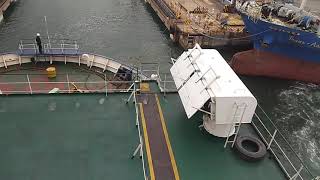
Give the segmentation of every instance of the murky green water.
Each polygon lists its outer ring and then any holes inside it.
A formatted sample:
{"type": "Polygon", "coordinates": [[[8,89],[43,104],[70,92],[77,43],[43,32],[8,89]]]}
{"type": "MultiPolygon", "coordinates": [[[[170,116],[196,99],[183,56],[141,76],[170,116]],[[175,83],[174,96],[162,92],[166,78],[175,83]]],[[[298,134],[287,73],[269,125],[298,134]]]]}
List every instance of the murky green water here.
{"type": "MultiPolygon", "coordinates": [[[[149,7],[145,5],[144,0],[92,0],[88,1],[82,0],[19,0],[5,15],[5,19],[0,25],[0,52],[16,51],[18,43],[20,39],[33,39],[37,31],[43,36],[47,35],[43,17],[47,16],[49,31],[52,38],[65,38],[78,40],[83,51],[92,52],[112,57],[120,60],[125,63],[134,64],[141,62],[160,62],[163,71],[167,72],[170,66],[169,62],[171,56],[176,57],[181,53],[182,49],[173,44],[169,38],[168,33],[159,20],[149,7]]],[[[278,126],[288,138],[288,140],[301,157],[315,174],[320,175],[320,100],[320,87],[318,86],[289,81],[264,78],[247,77],[243,77],[244,81],[258,99],[263,108],[268,112],[278,126]]],[[[234,52],[229,50],[221,51],[228,60],[234,52]]],[[[318,0],[314,0],[312,6],[319,6],[318,0]]]]}

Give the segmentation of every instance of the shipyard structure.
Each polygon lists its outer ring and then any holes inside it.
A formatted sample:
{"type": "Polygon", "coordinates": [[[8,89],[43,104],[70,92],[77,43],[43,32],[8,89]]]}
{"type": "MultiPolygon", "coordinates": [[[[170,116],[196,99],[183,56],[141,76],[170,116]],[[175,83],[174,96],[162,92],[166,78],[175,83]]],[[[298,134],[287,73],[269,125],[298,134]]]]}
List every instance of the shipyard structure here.
{"type": "Polygon", "coordinates": [[[17,0],[0,0],[0,22],[2,21],[4,17],[3,16],[4,12],[7,10],[10,5],[11,4],[17,0]]]}
{"type": "Polygon", "coordinates": [[[246,33],[242,19],[235,11],[234,4],[230,2],[223,3],[216,0],[145,0],[157,14],[166,27],[170,34],[170,37],[173,41],[178,43],[185,49],[191,48],[197,43],[203,47],[216,47],[228,45],[236,46],[249,44],[249,40],[246,33]]]}

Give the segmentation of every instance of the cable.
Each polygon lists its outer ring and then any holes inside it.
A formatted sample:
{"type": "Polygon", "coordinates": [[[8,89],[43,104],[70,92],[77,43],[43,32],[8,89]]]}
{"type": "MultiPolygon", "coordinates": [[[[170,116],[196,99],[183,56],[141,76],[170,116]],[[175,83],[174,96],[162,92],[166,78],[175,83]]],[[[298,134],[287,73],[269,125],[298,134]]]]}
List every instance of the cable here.
{"type": "Polygon", "coordinates": [[[264,31],[258,33],[243,37],[235,38],[221,38],[208,35],[202,33],[197,31],[196,29],[192,28],[194,30],[198,33],[202,35],[212,39],[223,40],[233,40],[246,41],[241,39],[246,39],[252,37],[257,36],[271,30],[272,29],[268,29],[264,31]]]}

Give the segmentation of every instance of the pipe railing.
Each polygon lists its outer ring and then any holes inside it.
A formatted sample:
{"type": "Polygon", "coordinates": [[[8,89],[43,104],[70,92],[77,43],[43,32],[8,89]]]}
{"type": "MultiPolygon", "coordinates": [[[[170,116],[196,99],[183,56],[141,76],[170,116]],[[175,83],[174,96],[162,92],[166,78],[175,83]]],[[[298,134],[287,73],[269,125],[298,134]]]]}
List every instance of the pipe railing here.
{"type": "Polygon", "coordinates": [[[252,124],[258,134],[267,146],[267,148],[272,154],[279,165],[287,177],[287,178],[291,180],[296,179],[307,179],[307,180],[315,178],[308,168],[301,159],[296,153],[291,146],[285,137],[281,133],[262,108],[259,104],[251,124],[252,124]]]}
{"type": "Polygon", "coordinates": [[[165,96],[167,92],[177,92],[174,82],[170,73],[160,73],[160,64],[158,63],[141,63],[140,66],[139,71],[141,75],[139,76],[142,76],[147,77],[143,80],[152,80],[156,81],[161,92],[164,93],[165,96]]]}
{"type": "Polygon", "coordinates": [[[140,63],[139,73],[146,77],[146,80],[149,80],[153,78],[152,76],[154,75],[158,76],[160,73],[160,67],[159,63],[140,63]]]}
{"type": "MultiPolygon", "coordinates": [[[[55,50],[61,50],[61,52],[64,52],[64,50],[79,50],[79,46],[76,40],[63,40],[65,39],[59,40],[54,40],[48,41],[45,39],[41,41],[43,42],[42,43],[44,50],[45,53],[50,53],[50,51],[55,50]]],[[[36,41],[31,39],[23,39],[25,40],[20,40],[19,47],[20,52],[23,52],[23,50],[33,50],[37,51],[38,48],[37,45],[36,41]]]]}
{"type": "Polygon", "coordinates": [[[32,81],[29,74],[25,76],[27,81],[13,82],[0,82],[0,88],[1,94],[49,94],[52,90],[56,89],[56,93],[106,93],[106,95],[109,93],[126,93],[134,91],[130,88],[135,81],[107,81],[109,80],[101,81],[72,81],[67,73],[66,80],[68,81],[48,81],[50,82],[42,81],[44,82],[38,81],[32,81]]]}
{"type": "Polygon", "coordinates": [[[164,93],[164,97],[166,94],[166,93],[171,92],[177,92],[177,91],[174,80],[172,78],[171,74],[167,73],[162,73],[164,74],[159,74],[158,77],[157,81],[159,85],[160,90],[164,93]]]}
{"type": "Polygon", "coordinates": [[[140,144],[139,144],[138,148],[140,148],[139,151],[141,159],[143,169],[144,179],[144,180],[148,180],[146,170],[144,157],[143,148],[143,139],[141,131],[141,128],[139,120],[139,111],[140,113],[139,109],[136,96],[136,82],[134,85],[133,97],[135,106],[135,109],[136,117],[135,117],[137,129],[138,129],[139,141],[140,144]]]}

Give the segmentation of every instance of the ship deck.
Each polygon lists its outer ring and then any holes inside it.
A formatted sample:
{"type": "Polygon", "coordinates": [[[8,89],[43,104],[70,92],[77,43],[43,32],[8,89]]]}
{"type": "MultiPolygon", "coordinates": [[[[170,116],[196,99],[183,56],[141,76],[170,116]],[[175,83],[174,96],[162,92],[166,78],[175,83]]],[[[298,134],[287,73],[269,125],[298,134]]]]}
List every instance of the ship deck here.
{"type": "MultiPolygon", "coordinates": [[[[0,126],[0,178],[10,180],[35,179],[49,180],[54,179],[66,179],[70,180],[89,179],[93,180],[106,179],[129,179],[136,180],[144,178],[142,163],[138,157],[130,159],[139,142],[139,137],[136,125],[135,103],[125,103],[131,93],[111,93],[107,95],[103,93],[82,94],[44,94],[4,95],[0,96],[0,113],[1,117],[0,126]]],[[[200,116],[195,116],[192,120],[187,120],[183,107],[177,94],[168,94],[164,97],[159,91],[154,83],[150,83],[150,91],[147,95],[150,100],[150,104],[143,104],[143,96],[140,95],[143,108],[143,112],[140,110],[149,125],[156,125],[162,119],[166,128],[158,132],[167,134],[166,142],[169,142],[173,157],[166,157],[169,163],[174,157],[177,168],[174,176],[169,179],[193,179],[204,180],[209,178],[220,179],[285,179],[284,175],[274,159],[266,157],[263,161],[252,163],[242,160],[230,147],[224,148],[225,139],[217,138],[198,128],[200,124],[200,116]],[[154,111],[157,106],[160,110],[154,111]]],[[[150,165],[154,168],[154,172],[158,172],[155,162],[162,169],[165,165],[153,157],[153,161],[148,162],[147,154],[148,150],[145,146],[143,150],[147,178],[151,178],[150,165]]],[[[150,139],[151,149],[156,150],[152,143],[160,144],[161,148],[169,148],[168,144],[155,143],[160,139],[154,134],[157,130],[152,127],[146,132],[150,139]]],[[[12,82],[16,76],[11,76],[10,80],[1,73],[1,82],[12,82]]],[[[54,64],[60,71],[67,72],[69,66],[54,64]]],[[[250,127],[244,126],[241,131],[253,133],[250,127]]],[[[158,179],[168,179],[163,173],[158,179]]],[[[32,73],[26,69],[22,73],[32,73]]],[[[86,75],[73,77],[86,77],[86,75]]],[[[75,74],[75,69],[70,69],[75,74]]]]}
{"type": "MultiPolygon", "coordinates": [[[[89,95],[41,95],[31,96],[23,95],[19,96],[1,97],[1,119],[0,126],[1,138],[0,159],[0,178],[20,180],[28,178],[33,179],[66,179],[70,180],[89,179],[143,179],[141,162],[137,159],[129,159],[138,143],[138,138],[134,118],[134,108],[130,102],[127,106],[123,101],[128,95],[113,94],[105,98],[103,94],[89,95]],[[98,103],[105,99],[103,104],[98,103]]],[[[265,158],[262,162],[256,163],[243,162],[230,148],[223,149],[224,140],[213,137],[198,129],[199,122],[195,120],[187,121],[182,107],[175,103],[180,103],[177,95],[168,95],[165,99],[160,97],[161,106],[163,110],[173,150],[181,179],[206,179],[210,177],[220,179],[284,179],[283,174],[273,159],[265,158]]]]}
{"type": "MultiPolygon", "coordinates": [[[[285,179],[285,177],[273,158],[268,158],[268,156],[259,162],[253,163],[247,162],[239,158],[238,154],[229,146],[224,148],[225,139],[212,136],[204,130],[200,130],[198,127],[201,123],[201,117],[198,115],[188,120],[185,113],[179,97],[175,94],[168,94],[166,97],[160,96],[160,102],[164,115],[168,129],[168,132],[181,179],[208,179],[208,177],[215,179],[257,179],[261,180],[268,179],[285,179]]],[[[255,136],[255,134],[251,126],[242,126],[241,133],[250,133],[255,136]]]]}
{"type": "Polygon", "coordinates": [[[134,119],[134,108],[132,104],[125,104],[123,100],[127,95],[116,94],[106,97],[102,94],[61,95],[40,95],[32,96],[28,95],[14,96],[2,96],[0,102],[1,121],[0,122],[0,178],[10,180],[35,179],[49,180],[58,179],[78,180],[119,179],[143,179],[141,161],[137,159],[131,160],[130,157],[137,145],[139,141],[134,119]]]}

